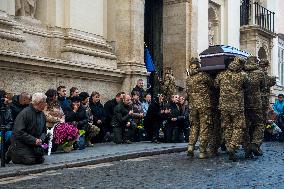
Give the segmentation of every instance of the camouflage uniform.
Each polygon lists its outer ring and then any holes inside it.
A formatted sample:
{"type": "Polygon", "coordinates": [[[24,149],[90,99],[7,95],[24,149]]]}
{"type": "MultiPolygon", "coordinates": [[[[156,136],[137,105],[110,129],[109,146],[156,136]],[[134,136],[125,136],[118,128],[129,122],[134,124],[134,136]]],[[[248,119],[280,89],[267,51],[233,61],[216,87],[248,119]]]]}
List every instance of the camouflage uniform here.
{"type": "Polygon", "coordinates": [[[171,68],[167,67],[165,72],[164,81],[162,88],[163,93],[165,96],[167,101],[170,102],[170,100],[172,96],[172,95],[176,94],[176,90],[175,79],[172,73],[172,72],[171,68]]]}
{"type": "Polygon", "coordinates": [[[264,73],[265,81],[264,79],[265,84],[264,88],[261,89],[262,108],[263,114],[263,119],[265,125],[267,120],[267,113],[269,109],[270,104],[269,100],[270,92],[270,88],[276,84],[276,78],[268,75],[267,69],[269,65],[269,61],[267,60],[261,60],[259,66],[260,64],[260,70],[264,73]]]}
{"type": "Polygon", "coordinates": [[[200,147],[199,145],[200,153],[200,158],[204,158],[208,155],[206,155],[212,120],[211,104],[210,93],[210,87],[213,86],[213,81],[209,75],[209,74],[199,71],[199,64],[198,59],[192,59],[190,64],[195,64],[198,66],[194,69],[190,68],[190,74],[186,81],[188,96],[189,94],[189,101],[191,109],[190,115],[191,129],[188,148],[188,154],[192,156],[193,155],[194,147],[198,139],[198,136],[200,136],[200,147]]]}
{"type": "Polygon", "coordinates": [[[244,137],[244,147],[246,151],[246,157],[252,156],[250,150],[252,150],[255,155],[261,155],[262,153],[259,148],[262,142],[264,134],[263,115],[262,108],[261,89],[265,88],[265,76],[263,72],[259,70],[256,57],[249,57],[246,64],[244,68],[250,79],[249,84],[245,91],[245,97],[246,127],[246,131],[244,137]]]}
{"type": "Polygon", "coordinates": [[[229,159],[235,158],[235,151],[239,146],[242,142],[243,137],[243,133],[245,125],[244,89],[248,82],[248,78],[246,73],[242,71],[243,63],[239,58],[235,58],[233,62],[229,64],[228,70],[222,72],[218,74],[215,80],[215,86],[220,88],[219,108],[221,112],[221,126],[224,130],[224,136],[227,150],[230,156],[229,159]]]}

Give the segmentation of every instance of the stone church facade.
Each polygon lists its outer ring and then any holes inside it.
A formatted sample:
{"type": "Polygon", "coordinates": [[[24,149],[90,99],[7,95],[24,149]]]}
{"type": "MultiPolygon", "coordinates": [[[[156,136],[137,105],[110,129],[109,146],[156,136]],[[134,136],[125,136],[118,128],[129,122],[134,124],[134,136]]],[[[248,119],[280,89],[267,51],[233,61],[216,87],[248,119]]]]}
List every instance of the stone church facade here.
{"type": "MultiPolygon", "coordinates": [[[[15,93],[26,91],[31,93],[39,91],[43,92],[50,88],[55,88],[60,85],[64,85],[68,88],[75,86],[88,92],[97,91],[101,93],[104,100],[112,98],[116,93],[122,91],[129,92],[135,85],[138,78],[146,79],[148,75],[144,65],[144,46],[148,47],[156,65],[157,74],[162,77],[165,67],[171,67],[178,87],[185,88],[186,71],[189,59],[197,56],[210,45],[226,44],[246,50],[255,55],[264,54],[272,62],[271,73],[278,72],[272,64],[279,62],[274,59],[273,50],[275,33],[268,30],[259,29],[253,18],[249,18],[249,22],[241,25],[241,6],[245,1],[235,0],[103,0],[0,0],[0,87],[10,92],[15,93]]],[[[271,0],[258,2],[274,12],[271,0]]],[[[252,3],[256,1],[246,1],[252,3]]]]}

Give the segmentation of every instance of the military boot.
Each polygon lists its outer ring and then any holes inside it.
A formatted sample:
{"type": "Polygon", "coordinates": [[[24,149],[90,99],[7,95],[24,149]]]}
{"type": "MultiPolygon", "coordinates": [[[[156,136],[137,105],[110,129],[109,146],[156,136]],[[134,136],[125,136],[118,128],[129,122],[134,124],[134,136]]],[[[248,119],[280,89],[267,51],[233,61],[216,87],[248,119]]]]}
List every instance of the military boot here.
{"type": "Polygon", "coordinates": [[[260,148],[257,144],[252,144],[251,146],[251,150],[254,155],[257,156],[262,156],[263,154],[262,150],[260,148]]]}
{"type": "Polygon", "coordinates": [[[248,159],[254,158],[253,157],[253,155],[250,144],[249,146],[244,147],[245,154],[245,158],[248,159]]]}
{"type": "Polygon", "coordinates": [[[199,155],[199,159],[207,159],[208,157],[208,155],[206,151],[202,152],[200,152],[199,155]]]}
{"type": "Polygon", "coordinates": [[[237,160],[236,154],[234,149],[230,148],[227,148],[227,152],[229,156],[229,160],[232,160],[234,162],[238,161],[237,160]]]}
{"type": "Polygon", "coordinates": [[[215,157],[219,155],[218,150],[219,149],[209,149],[208,153],[209,157],[215,157]]]}
{"type": "Polygon", "coordinates": [[[187,156],[192,157],[194,157],[194,151],[195,147],[192,145],[188,145],[188,147],[187,156]]]}

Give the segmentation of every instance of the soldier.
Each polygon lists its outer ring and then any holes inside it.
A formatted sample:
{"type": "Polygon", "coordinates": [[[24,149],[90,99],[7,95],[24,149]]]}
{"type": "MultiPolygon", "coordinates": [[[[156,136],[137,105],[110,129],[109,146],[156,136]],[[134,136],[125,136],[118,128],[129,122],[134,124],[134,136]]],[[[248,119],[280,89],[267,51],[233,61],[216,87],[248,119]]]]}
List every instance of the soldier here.
{"type": "Polygon", "coordinates": [[[246,73],[242,71],[243,66],[243,62],[240,58],[236,57],[229,65],[227,70],[222,72],[218,74],[215,80],[215,86],[220,89],[219,108],[221,112],[221,126],[224,130],[224,136],[226,144],[227,153],[229,154],[229,159],[235,161],[236,161],[236,157],[235,152],[239,146],[242,142],[243,136],[243,132],[245,125],[245,118],[244,95],[244,89],[248,82],[248,78],[246,73]]]}
{"type": "Polygon", "coordinates": [[[268,71],[269,61],[267,60],[261,59],[259,65],[260,70],[264,73],[265,79],[265,87],[261,89],[261,93],[262,105],[263,116],[264,124],[266,124],[266,116],[269,109],[270,102],[269,101],[270,92],[270,88],[276,84],[276,78],[268,75],[268,71]]]}
{"type": "Polygon", "coordinates": [[[172,95],[176,94],[176,90],[175,79],[173,75],[172,71],[170,67],[166,67],[164,79],[164,83],[163,84],[162,89],[167,101],[169,102],[172,96],[172,95]]]}
{"type": "Polygon", "coordinates": [[[246,158],[252,157],[252,152],[256,156],[260,156],[263,154],[260,148],[263,138],[264,134],[263,115],[262,108],[261,89],[265,88],[265,76],[263,72],[259,70],[258,59],[254,56],[250,56],[245,64],[244,69],[248,75],[250,79],[249,84],[245,91],[245,99],[246,125],[247,125],[244,137],[244,148],[246,152],[246,158]]]}
{"type": "Polygon", "coordinates": [[[186,81],[188,96],[189,94],[189,99],[190,107],[192,108],[190,113],[191,129],[188,147],[188,156],[194,157],[194,153],[195,145],[198,139],[198,135],[200,138],[200,144],[199,148],[200,152],[199,157],[201,159],[207,158],[207,149],[210,132],[211,122],[212,124],[212,118],[210,92],[210,87],[213,86],[213,81],[210,76],[206,73],[199,70],[200,66],[200,61],[196,58],[192,58],[190,62],[189,76],[186,81]]]}

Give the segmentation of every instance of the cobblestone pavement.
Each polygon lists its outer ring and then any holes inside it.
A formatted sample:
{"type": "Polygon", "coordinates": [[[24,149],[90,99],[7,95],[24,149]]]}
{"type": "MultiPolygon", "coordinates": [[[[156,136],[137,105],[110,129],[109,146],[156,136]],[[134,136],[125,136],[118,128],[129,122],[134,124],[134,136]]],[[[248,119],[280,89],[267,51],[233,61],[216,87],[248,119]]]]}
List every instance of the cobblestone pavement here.
{"type": "Polygon", "coordinates": [[[183,151],[183,153],[167,154],[126,160],[82,167],[51,171],[38,174],[33,174],[21,177],[0,179],[0,188],[14,188],[45,188],[105,188],[185,188],[242,188],[284,188],[284,180],[283,151],[284,143],[265,143],[263,146],[264,156],[250,160],[246,160],[242,158],[236,162],[230,162],[225,154],[222,154],[218,157],[212,159],[200,160],[196,158],[190,160],[183,151]]]}

